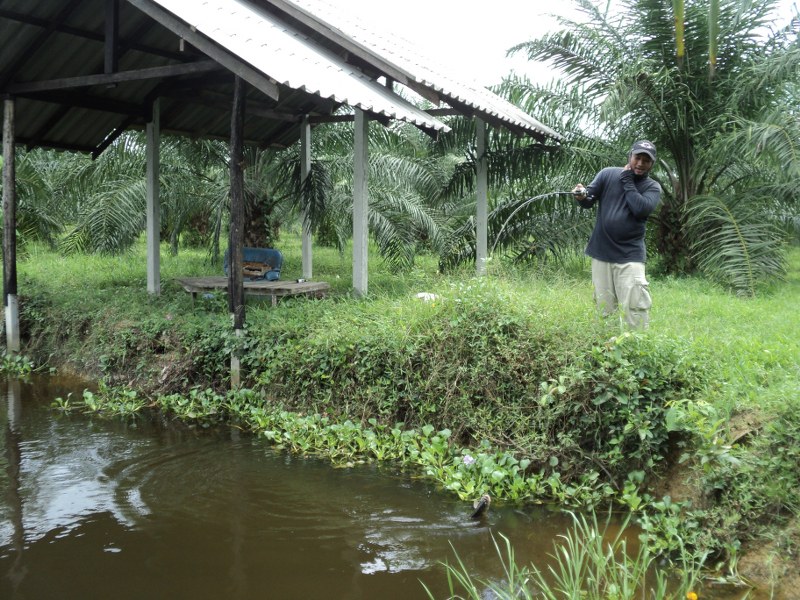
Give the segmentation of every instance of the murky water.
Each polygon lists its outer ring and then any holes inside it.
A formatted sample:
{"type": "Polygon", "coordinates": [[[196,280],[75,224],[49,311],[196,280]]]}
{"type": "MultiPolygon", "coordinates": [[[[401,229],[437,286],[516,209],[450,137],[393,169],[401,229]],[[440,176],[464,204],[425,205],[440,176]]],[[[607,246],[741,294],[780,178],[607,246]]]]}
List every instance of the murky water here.
{"type": "Polygon", "coordinates": [[[426,598],[421,580],[440,598],[446,595],[446,578],[439,562],[453,558],[451,544],[477,577],[496,578],[502,575],[490,533],[503,532],[514,541],[520,559],[552,551],[551,540],[567,526],[568,516],[543,510],[519,511],[494,506],[482,523],[468,519],[471,506],[392,469],[367,466],[337,470],[324,461],[275,451],[266,442],[231,429],[219,433],[162,427],[142,421],[127,423],[61,415],[48,407],[54,397],[83,391],[84,382],[42,377],[5,394],[0,415],[3,439],[0,544],[0,598],[426,598]]]}
{"type": "Polygon", "coordinates": [[[337,469],[320,460],[275,451],[265,442],[232,429],[218,432],[163,427],[140,421],[127,423],[61,415],[48,407],[54,397],[83,391],[85,383],[61,378],[35,378],[30,383],[9,382],[0,410],[0,494],[0,599],[91,598],[164,598],[401,599],[428,598],[421,581],[439,598],[447,597],[447,580],[441,561],[454,559],[454,548],[475,578],[498,580],[504,577],[492,537],[502,533],[513,542],[518,564],[543,563],[553,550],[553,539],[569,527],[570,516],[543,508],[492,507],[484,521],[469,520],[471,506],[392,469],[373,466],[337,469]]]}

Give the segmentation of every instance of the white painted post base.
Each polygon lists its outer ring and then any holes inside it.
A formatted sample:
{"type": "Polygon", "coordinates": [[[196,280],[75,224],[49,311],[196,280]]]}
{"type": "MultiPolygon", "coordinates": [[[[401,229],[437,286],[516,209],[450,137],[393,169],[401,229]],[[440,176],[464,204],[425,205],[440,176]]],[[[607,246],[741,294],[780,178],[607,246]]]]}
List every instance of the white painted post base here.
{"type": "Polygon", "coordinates": [[[8,354],[15,354],[19,353],[20,347],[19,322],[19,313],[17,296],[9,294],[7,298],[7,305],[5,311],[5,321],[7,345],[7,350],[8,354]]]}
{"type": "MultiPolygon", "coordinates": [[[[231,389],[234,390],[239,388],[241,384],[241,376],[240,359],[235,349],[231,355],[231,389]]],[[[242,337],[245,332],[241,329],[236,329],[234,334],[238,337],[242,337]]]]}

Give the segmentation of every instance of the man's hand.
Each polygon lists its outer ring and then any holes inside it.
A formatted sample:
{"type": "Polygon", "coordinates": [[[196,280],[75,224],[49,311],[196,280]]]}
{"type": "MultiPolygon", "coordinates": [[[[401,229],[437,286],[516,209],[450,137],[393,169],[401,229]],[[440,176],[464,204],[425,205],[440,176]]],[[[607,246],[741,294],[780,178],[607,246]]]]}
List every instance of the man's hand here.
{"type": "Polygon", "coordinates": [[[587,194],[587,190],[583,185],[579,183],[573,188],[572,193],[575,200],[578,201],[586,199],[587,194]]]}

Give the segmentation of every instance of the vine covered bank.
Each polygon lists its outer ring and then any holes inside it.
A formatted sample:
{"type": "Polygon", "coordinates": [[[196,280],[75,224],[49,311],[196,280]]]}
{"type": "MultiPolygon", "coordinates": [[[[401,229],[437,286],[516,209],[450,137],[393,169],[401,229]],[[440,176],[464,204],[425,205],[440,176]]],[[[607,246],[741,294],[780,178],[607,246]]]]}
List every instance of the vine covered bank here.
{"type": "Polygon", "coordinates": [[[653,548],[669,553],[681,548],[726,566],[728,575],[735,577],[744,545],[767,541],[772,549],[790,558],[797,547],[797,497],[800,420],[796,398],[739,414],[720,403],[727,383],[711,365],[714,357],[700,346],[655,325],[647,334],[620,333],[615,325],[595,320],[584,286],[572,282],[532,281],[523,286],[498,280],[436,281],[436,299],[425,303],[407,290],[358,302],[341,293],[323,301],[287,301],[274,308],[254,302],[248,304],[248,331],[241,340],[231,335],[225,298],[204,299],[195,306],[177,287],[167,286],[160,298],[150,298],[127,277],[99,275],[94,296],[38,279],[34,271],[25,287],[39,292],[21,297],[25,353],[35,364],[75,370],[104,383],[81,398],[60,399],[61,408],[125,414],[158,407],[163,414],[199,424],[233,422],[292,450],[324,454],[340,465],[363,460],[392,460],[439,482],[443,489],[469,500],[487,491],[499,502],[556,502],[571,506],[612,505],[634,511],[653,548]],[[240,353],[245,381],[239,392],[227,392],[230,351],[240,353]]]}

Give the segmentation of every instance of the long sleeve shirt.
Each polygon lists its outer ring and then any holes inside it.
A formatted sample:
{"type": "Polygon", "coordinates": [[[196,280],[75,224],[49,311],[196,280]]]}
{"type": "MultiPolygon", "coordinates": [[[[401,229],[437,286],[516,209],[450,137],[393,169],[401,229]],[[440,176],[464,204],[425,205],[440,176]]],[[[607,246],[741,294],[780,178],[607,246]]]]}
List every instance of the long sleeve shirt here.
{"type": "Polygon", "coordinates": [[[644,240],[646,220],[660,202],[661,190],[660,185],[646,175],[638,177],[630,170],[626,171],[618,167],[609,167],[600,171],[587,189],[586,199],[577,201],[585,209],[598,204],[595,226],[585,252],[588,256],[607,262],[617,263],[638,262],[646,262],[646,253],[644,240]]]}

